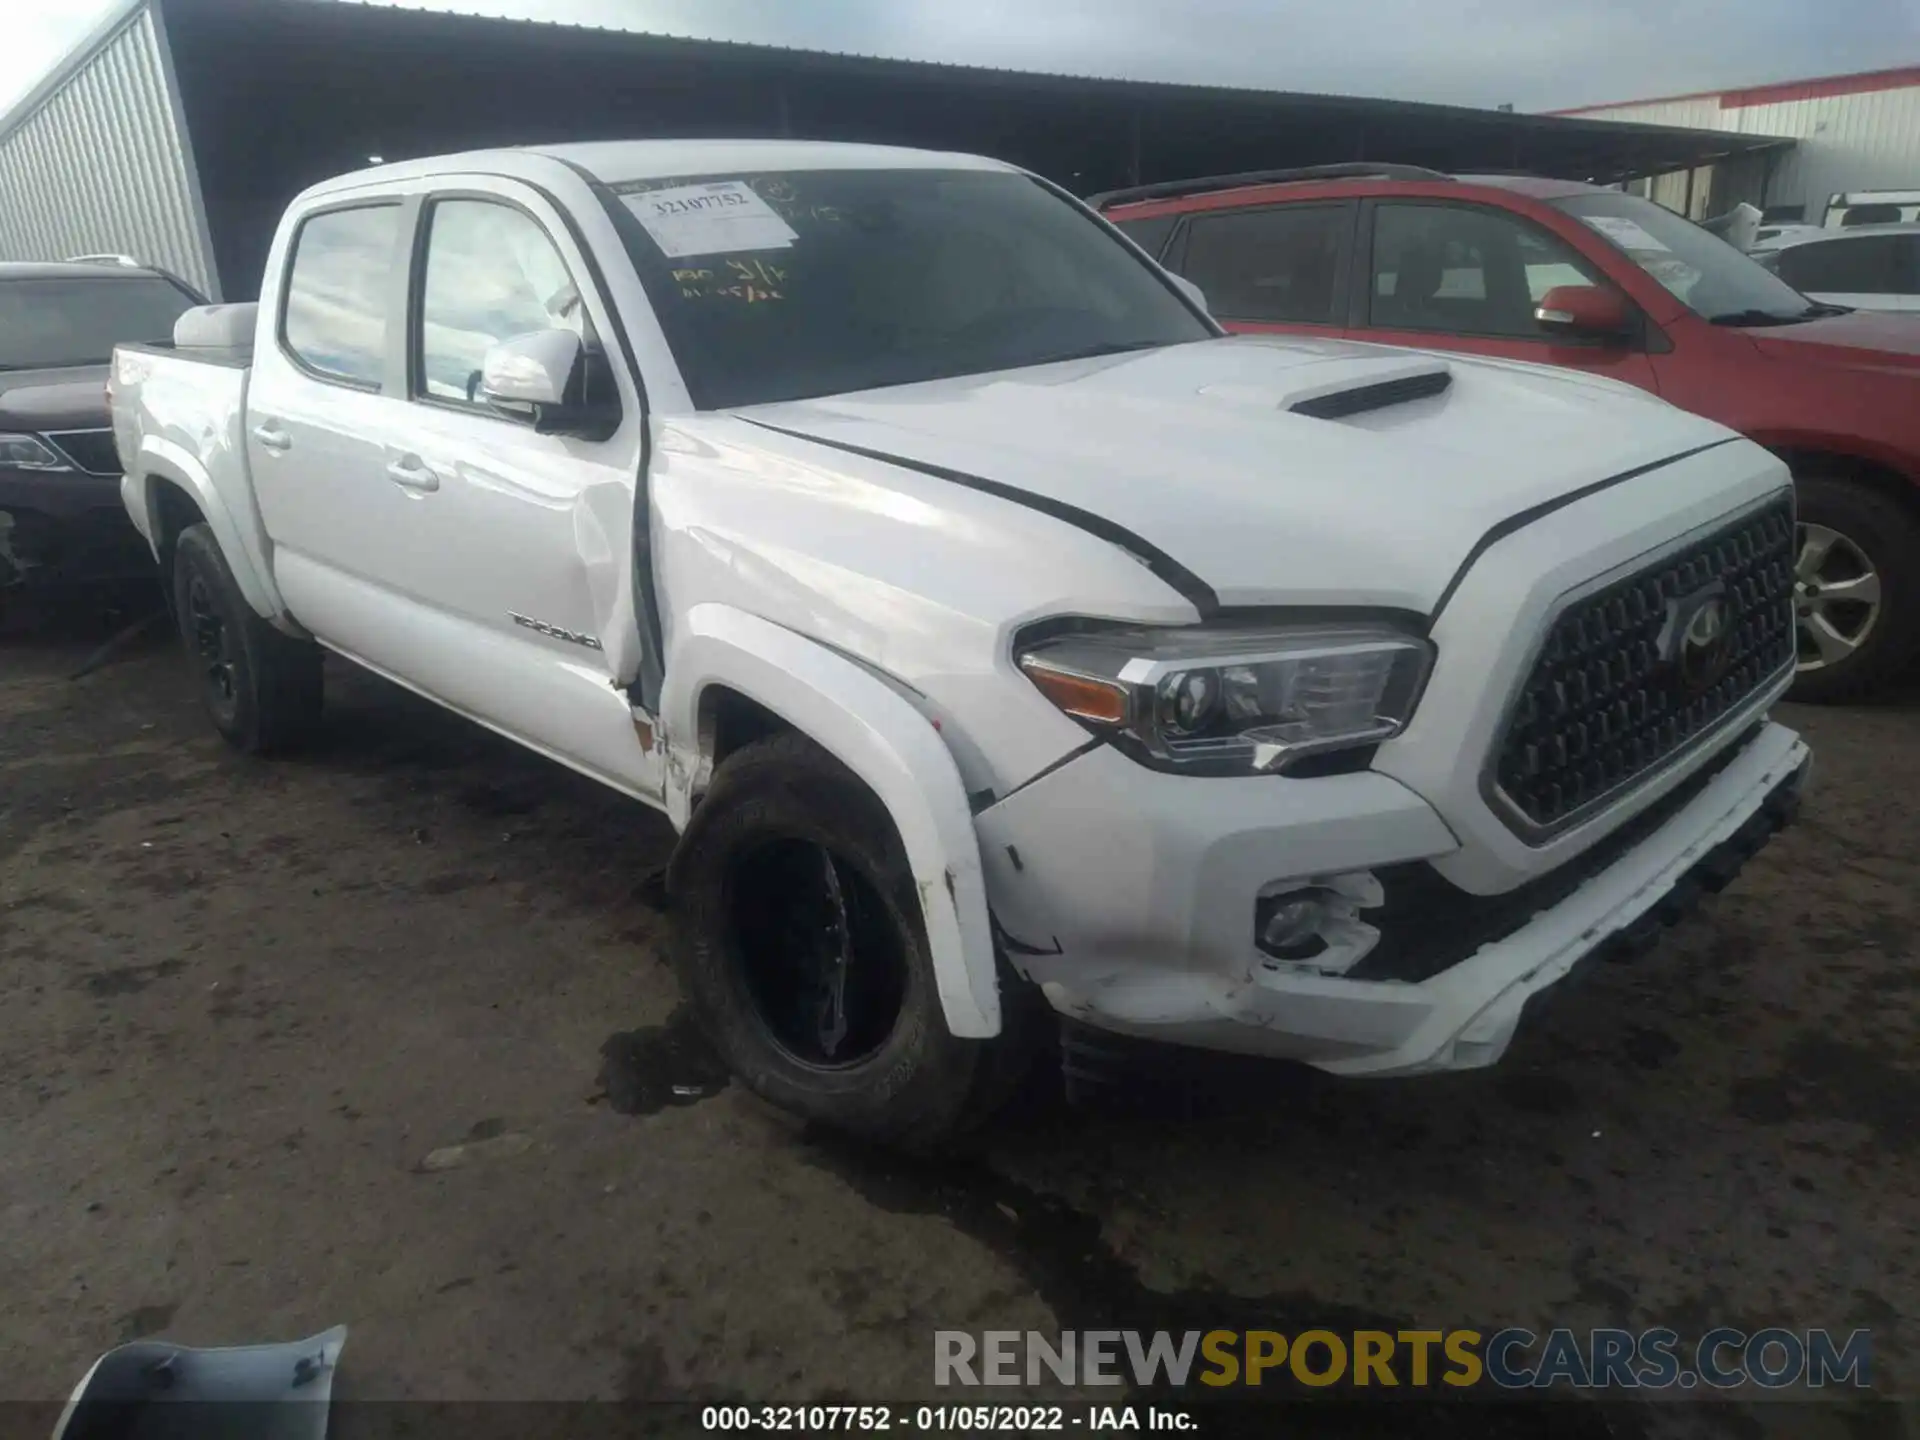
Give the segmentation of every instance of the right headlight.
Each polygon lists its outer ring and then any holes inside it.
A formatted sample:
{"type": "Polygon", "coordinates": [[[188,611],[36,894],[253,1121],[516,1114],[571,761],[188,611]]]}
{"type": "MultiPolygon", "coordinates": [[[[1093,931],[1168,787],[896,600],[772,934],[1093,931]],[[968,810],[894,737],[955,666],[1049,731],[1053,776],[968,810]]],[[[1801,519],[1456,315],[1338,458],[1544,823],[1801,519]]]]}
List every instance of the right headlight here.
{"type": "Polygon", "coordinates": [[[74,468],[65,458],[38,437],[30,434],[0,434],[0,467],[42,471],[66,471],[74,468]]]}
{"type": "Polygon", "coordinates": [[[1410,717],[1431,666],[1432,647],[1424,640],[1382,625],[1200,626],[1101,629],[1044,639],[1018,649],[1016,658],[1023,672],[1060,710],[1137,751],[1150,763],[1210,773],[1282,772],[1307,756],[1375,744],[1397,734],[1410,717]]]}

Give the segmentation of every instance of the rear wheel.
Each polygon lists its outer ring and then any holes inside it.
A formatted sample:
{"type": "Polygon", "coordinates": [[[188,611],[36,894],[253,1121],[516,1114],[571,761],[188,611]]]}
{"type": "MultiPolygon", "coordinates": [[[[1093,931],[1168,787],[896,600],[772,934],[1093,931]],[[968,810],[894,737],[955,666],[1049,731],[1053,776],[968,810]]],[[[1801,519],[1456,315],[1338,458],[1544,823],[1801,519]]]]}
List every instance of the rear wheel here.
{"type": "Polygon", "coordinates": [[[174,613],[201,698],[215,729],[231,744],[244,752],[265,754],[288,750],[307,738],[318,721],[322,704],[322,661],[318,646],[282,634],[257,615],[243,597],[208,525],[200,522],[181,531],[175,546],[172,586],[174,613]]]}
{"type": "Polygon", "coordinates": [[[1874,490],[1843,478],[1812,477],[1798,480],[1798,535],[1795,568],[1795,612],[1799,665],[1790,698],[1819,704],[1867,698],[1903,673],[1920,651],[1920,527],[1901,505],[1874,490]]]}
{"type": "Polygon", "coordinates": [[[679,930],[681,976],[722,1056],[752,1090],[783,1109],[866,1138],[910,1148],[928,1148],[977,1120],[982,1104],[998,1097],[998,1044],[956,1038],[946,1028],[912,874],[886,808],[853,774],[819,747],[798,734],[780,734],[751,743],[726,760],[683,836],[668,874],[679,930]]]}

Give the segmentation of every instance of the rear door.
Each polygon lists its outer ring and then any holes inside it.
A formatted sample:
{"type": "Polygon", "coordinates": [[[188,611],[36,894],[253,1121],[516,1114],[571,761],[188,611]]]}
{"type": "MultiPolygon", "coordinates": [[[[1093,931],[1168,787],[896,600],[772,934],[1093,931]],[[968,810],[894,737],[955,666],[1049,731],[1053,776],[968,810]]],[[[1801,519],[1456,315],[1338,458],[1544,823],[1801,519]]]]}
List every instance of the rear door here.
{"type": "Polygon", "coordinates": [[[1163,256],[1163,262],[1201,288],[1212,313],[1229,330],[1247,333],[1296,332],[1338,337],[1346,329],[1343,300],[1347,290],[1357,209],[1355,203],[1335,201],[1192,213],[1163,256]]]}
{"type": "MultiPolygon", "coordinates": [[[[363,580],[398,573],[405,564],[404,499],[385,478],[381,438],[405,413],[405,400],[397,369],[414,204],[401,195],[326,203],[300,217],[272,274],[282,276],[279,292],[262,298],[274,310],[273,343],[256,347],[247,398],[248,459],[257,500],[283,590],[309,572],[363,580]]],[[[334,644],[345,620],[333,591],[305,595],[293,612],[313,633],[334,644]]]]}
{"type": "Polygon", "coordinates": [[[1351,299],[1349,335],[1355,340],[1460,351],[1586,370],[1654,390],[1658,388],[1642,341],[1584,341],[1548,333],[1534,318],[1534,308],[1548,290],[1563,285],[1614,286],[1560,238],[1522,216],[1489,205],[1441,201],[1377,199],[1363,204],[1361,253],[1366,257],[1351,299]]]}

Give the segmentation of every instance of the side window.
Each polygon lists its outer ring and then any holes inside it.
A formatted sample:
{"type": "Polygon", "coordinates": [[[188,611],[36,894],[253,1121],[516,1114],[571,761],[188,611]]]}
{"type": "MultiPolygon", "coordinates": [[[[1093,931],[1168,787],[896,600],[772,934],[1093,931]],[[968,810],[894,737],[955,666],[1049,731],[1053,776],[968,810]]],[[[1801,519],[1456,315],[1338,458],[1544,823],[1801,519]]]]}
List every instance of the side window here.
{"type": "Polygon", "coordinates": [[[415,393],[461,404],[474,403],[484,355],[495,342],[542,330],[565,328],[591,344],[594,337],[580,294],[548,235],[532,217],[509,205],[484,200],[452,199],[434,203],[429,213],[425,268],[419,307],[419,332],[414,341],[416,359],[415,393]]]}
{"type": "Polygon", "coordinates": [[[281,329],[284,346],[303,365],[322,376],[350,384],[378,389],[384,375],[388,308],[395,244],[402,211],[395,204],[327,211],[304,220],[294,238],[281,329]]]}
{"type": "Polygon", "coordinates": [[[1113,224],[1150,256],[1158,259],[1164,250],[1167,241],[1179,218],[1176,213],[1133,220],[1115,220],[1113,224]]]}
{"type": "Polygon", "coordinates": [[[1896,284],[1901,236],[1881,235],[1808,242],[1782,251],[1775,271],[1784,281],[1804,292],[1851,293],[1892,293],[1896,284]]]}
{"type": "Polygon", "coordinates": [[[1211,311],[1221,319],[1276,322],[1335,323],[1341,252],[1352,223],[1350,209],[1343,205],[1301,205],[1269,209],[1209,213],[1190,216],[1182,271],[1205,292],[1211,311]]]}
{"type": "Polygon", "coordinates": [[[1451,205],[1380,204],[1375,211],[1368,320],[1373,327],[1520,338],[1550,338],[1532,315],[1537,301],[1556,286],[1600,283],[1587,263],[1556,237],[1494,209],[1451,205]]]}

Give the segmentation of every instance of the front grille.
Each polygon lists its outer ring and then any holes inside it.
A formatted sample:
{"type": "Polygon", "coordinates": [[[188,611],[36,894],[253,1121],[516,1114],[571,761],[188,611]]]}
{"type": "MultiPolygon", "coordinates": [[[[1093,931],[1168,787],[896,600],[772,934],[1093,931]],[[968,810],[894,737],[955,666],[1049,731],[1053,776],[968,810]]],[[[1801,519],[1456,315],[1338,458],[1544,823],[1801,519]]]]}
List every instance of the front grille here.
{"type": "Polygon", "coordinates": [[[87,473],[98,475],[117,475],[122,473],[122,466],[117,453],[113,431],[109,428],[49,433],[46,438],[76,466],[87,473]]]}
{"type": "Polygon", "coordinates": [[[1493,768],[1495,795],[1515,828],[1536,833],[1565,827],[1668,760],[1715,726],[1794,662],[1792,609],[1794,519],[1790,499],[1785,498],[1571,604],[1556,618],[1515,704],[1493,768]]]}
{"type": "Polygon", "coordinates": [[[1464,891],[1444,878],[1426,860],[1379,868],[1385,905],[1363,912],[1362,918],[1380,930],[1381,940],[1347,974],[1348,978],[1423,981],[1512,936],[1539,915],[1562,904],[1586,884],[1626,857],[1696,798],[1745,750],[1762,729],[1757,725],[1708,760],[1694,774],[1597,843],[1559,867],[1504,893],[1484,896],[1464,891]]]}

